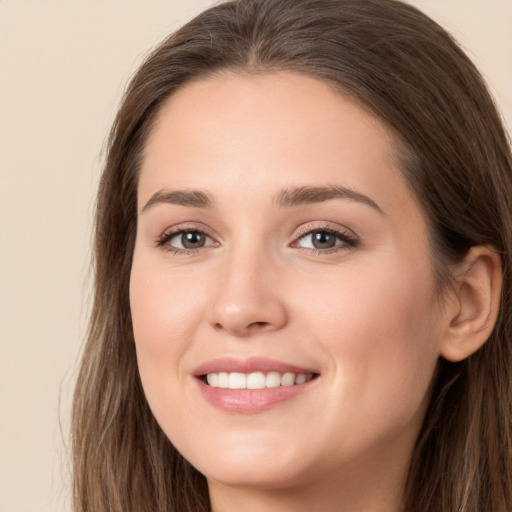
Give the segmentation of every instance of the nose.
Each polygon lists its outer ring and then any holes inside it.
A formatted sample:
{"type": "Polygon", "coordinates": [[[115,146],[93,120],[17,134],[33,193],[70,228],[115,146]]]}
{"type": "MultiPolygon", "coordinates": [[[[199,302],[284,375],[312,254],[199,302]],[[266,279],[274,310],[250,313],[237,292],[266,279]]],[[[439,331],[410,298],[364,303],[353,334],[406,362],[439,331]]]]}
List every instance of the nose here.
{"type": "Polygon", "coordinates": [[[285,326],[288,321],[285,292],[279,285],[279,271],[272,262],[270,257],[260,252],[248,251],[240,252],[233,254],[222,263],[222,268],[217,278],[217,288],[212,295],[208,315],[208,320],[215,330],[221,330],[238,337],[246,337],[257,333],[270,332],[278,330],[285,326]]]}

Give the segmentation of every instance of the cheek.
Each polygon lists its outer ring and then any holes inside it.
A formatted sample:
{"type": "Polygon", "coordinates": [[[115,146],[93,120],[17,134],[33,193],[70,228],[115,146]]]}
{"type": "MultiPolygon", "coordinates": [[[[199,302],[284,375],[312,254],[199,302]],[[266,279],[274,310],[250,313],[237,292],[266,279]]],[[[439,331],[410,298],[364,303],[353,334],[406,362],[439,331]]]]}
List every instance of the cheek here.
{"type": "Polygon", "coordinates": [[[182,367],[183,356],[191,342],[200,319],[204,317],[204,291],[184,277],[158,266],[135,253],[130,282],[130,305],[139,372],[146,397],[157,419],[166,418],[165,405],[170,400],[179,400],[179,396],[176,392],[176,382],[182,382],[186,376],[182,367]]]}
{"type": "Polygon", "coordinates": [[[150,261],[135,257],[130,278],[130,305],[135,339],[136,343],[146,350],[160,351],[177,350],[187,339],[196,323],[196,319],[202,315],[205,294],[199,285],[200,281],[191,279],[165,268],[157,267],[150,261]]]}
{"type": "Polygon", "coordinates": [[[397,348],[414,351],[429,334],[435,335],[431,330],[436,324],[437,310],[434,287],[428,264],[418,265],[418,270],[408,261],[389,258],[388,262],[373,266],[364,262],[347,269],[336,278],[331,274],[319,277],[306,288],[295,293],[298,298],[303,297],[304,309],[302,313],[313,320],[316,331],[325,334],[325,338],[342,340],[340,347],[349,346],[354,349],[361,348],[361,353],[370,355],[375,351],[397,348]]]}
{"type": "Polygon", "coordinates": [[[345,409],[340,406],[339,411],[349,410],[365,424],[365,418],[371,417],[375,421],[386,421],[400,423],[407,422],[422,414],[439,353],[439,337],[434,289],[428,273],[416,272],[398,264],[380,268],[378,272],[365,274],[354,269],[346,275],[342,282],[331,282],[322,294],[310,297],[309,308],[303,312],[312,320],[310,329],[318,328],[317,341],[330,356],[333,369],[333,389],[343,390],[344,399],[354,406],[345,409]]]}

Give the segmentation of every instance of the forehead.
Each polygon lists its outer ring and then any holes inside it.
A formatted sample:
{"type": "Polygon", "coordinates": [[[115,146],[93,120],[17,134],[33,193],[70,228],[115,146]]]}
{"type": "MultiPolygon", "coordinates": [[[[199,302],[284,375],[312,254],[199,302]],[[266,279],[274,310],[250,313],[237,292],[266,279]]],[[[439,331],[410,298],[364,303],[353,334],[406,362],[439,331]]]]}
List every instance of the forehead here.
{"type": "Polygon", "coordinates": [[[340,147],[349,147],[354,139],[375,137],[381,142],[379,150],[383,150],[389,158],[393,158],[395,151],[394,137],[390,129],[365,108],[333,88],[329,84],[307,75],[286,71],[270,73],[256,74],[224,72],[209,78],[195,80],[178,89],[160,108],[148,141],[149,147],[165,138],[167,143],[172,143],[171,137],[195,139],[196,144],[200,142],[200,137],[205,136],[213,145],[229,136],[231,155],[237,142],[244,142],[243,137],[249,137],[255,142],[264,142],[269,151],[276,148],[277,142],[281,143],[280,148],[285,149],[286,136],[307,138],[311,140],[322,139],[328,142],[335,137],[340,147]],[[281,135],[280,139],[273,144],[270,136],[281,135]]]}
{"type": "Polygon", "coordinates": [[[269,195],[268,187],[283,188],[300,185],[321,184],[336,184],[379,196],[385,203],[390,199],[405,199],[414,202],[398,166],[397,150],[392,132],[376,117],[323,82],[308,76],[282,71],[274,73],[255,75],[228,73],[190,83],[180,89],[161,107],[145,148],[139,187],[139,201],[144,201],[161,188],[205,188],[221,195],[230,193],[230,183],[238,187],[241,181],[248,190],[269,195]]]}

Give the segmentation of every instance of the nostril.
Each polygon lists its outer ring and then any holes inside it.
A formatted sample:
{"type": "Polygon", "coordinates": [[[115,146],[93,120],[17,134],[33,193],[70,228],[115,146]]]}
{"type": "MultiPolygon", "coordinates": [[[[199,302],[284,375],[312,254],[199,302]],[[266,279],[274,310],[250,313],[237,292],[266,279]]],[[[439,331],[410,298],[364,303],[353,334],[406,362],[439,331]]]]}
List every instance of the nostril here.
{"type": "Polygon", "coordinates": [[[283,304],[277,301],[272,304],[263,301],[257,302],[254,301],[243,305],[235,305],[231,302],[215,301],[212,306],[208,314],[209,318],[209,323],[217,332],[224,331],[240,336],[246,336],[252,334],[265,332],[283,327],[286,323],[287,317],[283,304]]]}
{"type": "Polygon", "coordinates": [[[260,322],[254,322],[250,324],[249,324],[248,328],[254,330],[266,327],[268,325],[270,325],[267,322],[258,321],[260,322]]]}
{"type": "MultiPolygon", "coordinates": [[[[253,322],[243,326],[232,326],[234,325],[229,326],[227,330],[235,332],[236,331],[239,335],[248,334],[257,331],[263,330],[271,325],[270,323],[262,321],[253,322]]],[[[222,330],[226,329],[226,326],[219,322],[216,322],[213,326],[215,330],[222,330]]]]}

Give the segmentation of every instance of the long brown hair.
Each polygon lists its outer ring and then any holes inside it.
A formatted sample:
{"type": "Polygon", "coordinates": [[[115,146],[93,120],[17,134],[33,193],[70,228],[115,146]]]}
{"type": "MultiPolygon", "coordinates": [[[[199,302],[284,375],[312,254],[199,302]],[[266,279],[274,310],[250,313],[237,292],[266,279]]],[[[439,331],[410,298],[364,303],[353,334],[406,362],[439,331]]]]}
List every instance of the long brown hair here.
{"type": "Polygon", "coordinates": [[[458,364],[440,360],[428,412],[411,460],[403,507],[410,512],[502,512],[512,509],[512,303],[511,262],[512,248],[512,160],[509,143],[499,116],[481,76],[463,52],[443,29],[412,6],[393,0],[233,0],[208,9],[168,38],[149,56],[130,83],[110,135],[108,153],[98,195],[95,230],[95,293],[89,333],[74,398],[73,421],[74,503],[75,512],[196,512],[210,510],[206,479],[184,460],[159,428],[147,405],[138,375],[129,308],[128,287],[136,227],[136,199],[138,172],[145,142],[160,105],[185,83],[227,69],[255,73],[277,70],[291,70],[323,80],[373,112],[396,134],[403,172],[428,219],[432,242],[432,258],[441,289],[449,280],[449,263],[460,261],[474,245],[492,245],[501,255],[504,279],[500,313],[493,334],[481,350],[458,364]]]}

